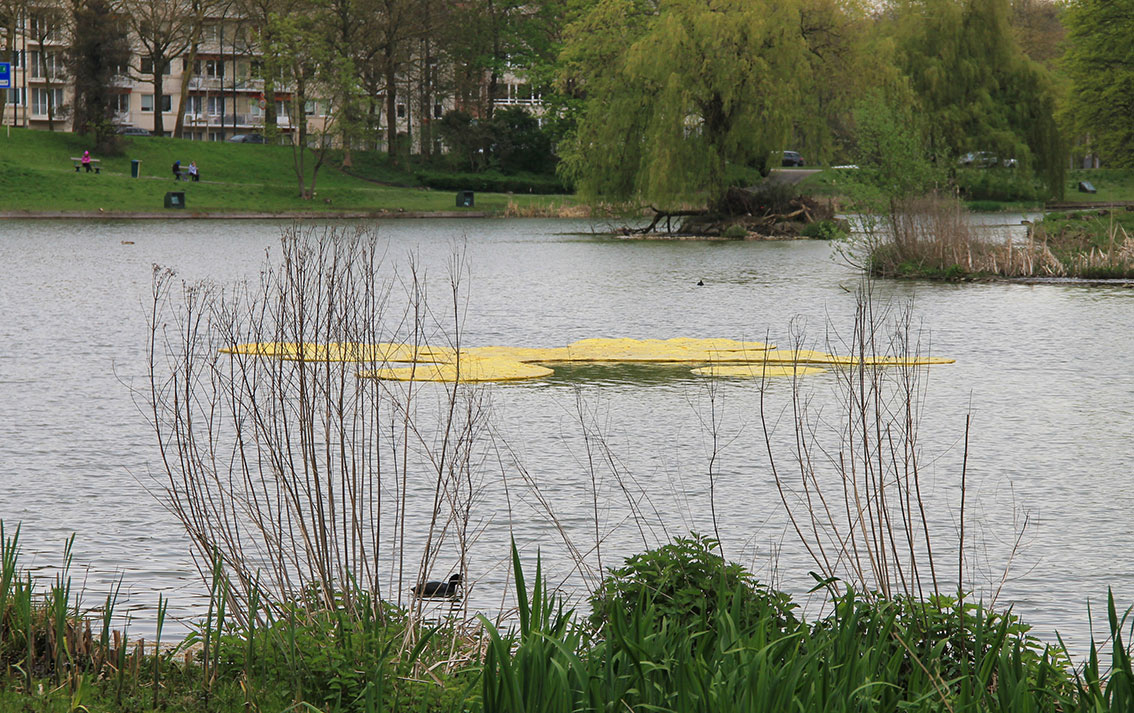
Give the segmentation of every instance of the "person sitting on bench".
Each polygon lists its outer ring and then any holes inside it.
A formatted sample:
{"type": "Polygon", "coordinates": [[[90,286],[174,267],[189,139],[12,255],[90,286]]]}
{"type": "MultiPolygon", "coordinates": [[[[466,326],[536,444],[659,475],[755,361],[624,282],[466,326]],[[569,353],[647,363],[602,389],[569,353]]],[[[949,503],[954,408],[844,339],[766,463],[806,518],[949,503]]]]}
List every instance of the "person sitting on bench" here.
{"type": "Polygon", "coordinates": [[[86,172],[92,172],[92,161],[89,150],[85,150],[82,157],[81,162],[84,167],[86,172]]]}
{"type": "Polygon", "coordinates": [[[180,181],[181,177],[180,160],[175,160],[172,166],[172,170],[175,181],[180,181]]]}

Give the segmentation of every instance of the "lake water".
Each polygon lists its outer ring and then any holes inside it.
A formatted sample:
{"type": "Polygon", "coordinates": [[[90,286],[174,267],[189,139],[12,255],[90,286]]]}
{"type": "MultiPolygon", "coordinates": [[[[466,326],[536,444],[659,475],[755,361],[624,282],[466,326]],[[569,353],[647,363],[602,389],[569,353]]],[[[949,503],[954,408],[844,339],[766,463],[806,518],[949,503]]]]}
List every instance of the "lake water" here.
{"type": "MultiPolygon", "coordinates": [[[[1134,418],[1134,292],[1119,287],[891,282],[875,285],[879,301],[911,302],[933,353],[958,362],[930,370],[921,434],[925,495],[936,527],[953,531],[966,413],[971,413],[967,531],[973,580],[987,593],[998,588],[1005,562],[1013,561],[1000,598],[1045,636],[1056,628],[1078,649],[1088,640],[1087,600],[1098,608],[1112,585],[1121,604],[1134,601],[1133,448],[1134,418]],[[1016,545],[1020,522],[1029,524],[1016,545]]],[[[152,265],[172,267],[182,279],[228,282],[257,274],[285,223],[265,221],[7,221],[0,222],[0,516],[9,530],[22,521],[23,563],[45,573],[59,562],[66,537],[76,531],[75,565],[93,606],[119,575],[130,592],[137,633],[149,631],[149,608],[160,590],[170,596],[180,618],[193,617],[201,589],[181,526],[147,491],[159,466],[145,410],[146,339],[152,265]]],[[[392,264],[412,258],[439,278],[456,248],[464,249],[468,268],[465,345],[559,346],[588,337],[723,337],[789,343],[793,328],[804,328],[810,345],[822,349],[829,328],[846,334],[853,322],[858,276],[823,242],[648,242],[605,238],[589,222],[537,220],[393,221],[378,226],[392,264]]],[[[490,386],[494,428],[548,495],[567,534],[585,542],[593,516],[576,397],[597,417],[623,477],[647,497],[655,535],[710,532],[706,382],[681,369],[593,367],[561,370],[552,378],[490,386]]],[[[769,467],[758,414],[759,390],[750,382],[725,380],[715,387],[724,446],[718,458],[717,515],[728,555],[801,597],[815,568],[788,525],[769,467]]],[[[527,497],[506,504],[487,464],[485,493],[473,515],[481,534],[470,559],[474,608],[491,611],[504,597],[508,537],[513,534],[530,562],[538,549],[556,579],[577,592],[558,533],[527,497]]],[[[604,565],[641,549],[640,530],[626,523],[607,539],[604,565]]],[[[807,387],[834,420],[833,375],[808,376],[807,387]]],[[[603,507],[605,524],[618,523],[626,495],[610,486],[603,507]]],[[[786,407],[791,387],[773,383],[767,397],[773,410],[786,407]]],[[[781,422],[772,438],[781,459],[790,455],[791,434],[781,422]]]]}

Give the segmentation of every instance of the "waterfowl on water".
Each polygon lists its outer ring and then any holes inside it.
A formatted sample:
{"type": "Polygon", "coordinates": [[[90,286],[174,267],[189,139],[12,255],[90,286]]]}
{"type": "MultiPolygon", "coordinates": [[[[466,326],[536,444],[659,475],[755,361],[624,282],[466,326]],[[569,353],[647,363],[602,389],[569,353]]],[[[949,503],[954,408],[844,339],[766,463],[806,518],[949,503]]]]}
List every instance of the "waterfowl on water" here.
{"type": "Polygon", "coordinates": [[[421,598],[448,598],[456,596],[461,585],[462,577],[461,573],[456,573],[451,576],[447,582],[437,581],[428,581],[415,586],[412,590],[413,596],[421,598]]]}

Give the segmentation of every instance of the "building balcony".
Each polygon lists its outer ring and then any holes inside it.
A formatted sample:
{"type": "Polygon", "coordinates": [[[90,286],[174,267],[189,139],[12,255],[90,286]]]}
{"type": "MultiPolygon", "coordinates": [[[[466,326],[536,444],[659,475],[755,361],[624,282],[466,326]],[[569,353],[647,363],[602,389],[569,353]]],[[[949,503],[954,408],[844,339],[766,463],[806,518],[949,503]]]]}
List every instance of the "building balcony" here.
{"type": "MultiPolygon", "coordinates": [[[[194,114],[186,112],[184,123],[185,127],[200,128],[231,128],[235,125],[236,129],[258,129],[264,127],[264,114],[227,114],[223,115],[209,114],[194,114]]],[[[288,117],[277,117],[277,127],[281,129],[290,129],[291,125],[288,117]]]]}
{"type": "Polygon", "coordinates": [[[505,106],[542,107],[542,100],[539,98],[527,97],[529,98],[507,97],[502,98],[497,98],[494,102],[496,107],[505,106]]]}
{"type": "Polygon", "coordinates": [[[190,91],[205,92],[259,92],[263,90],[263,79],[249,78],[237,79],[234,84],[232,80],[221,77],[207,77],[195,76],[190,81],[189,87],[190,91]]]}

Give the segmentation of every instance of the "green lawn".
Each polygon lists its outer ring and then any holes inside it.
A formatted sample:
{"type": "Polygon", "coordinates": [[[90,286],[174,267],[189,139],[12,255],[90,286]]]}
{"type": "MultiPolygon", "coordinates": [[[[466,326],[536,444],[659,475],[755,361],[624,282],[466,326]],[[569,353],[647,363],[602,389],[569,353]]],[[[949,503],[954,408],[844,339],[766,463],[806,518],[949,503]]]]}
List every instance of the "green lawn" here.
{"type": "Polygon", "coordinates": [[[1134,169],[1086,169],[1068,171],[1065,194],[1065,201],[1102,202],[1134,201],[1134,169]],[[1080,181],[1090,182],[1097,190],[1096,194],[1080,193],[1077,186],[1080,181]]]}
{"type": "MultiPolygon", "coordinates": [[[[164,194],[173,189],[185,191],[188,211],[285,213],[301,211],[337,212],[378,211],[441,211],[500,212],[511,202],[521,209],[544,208],[549,211],[573,203],[572,197],[490,193],[477,193],[474,209],[456,208],[454,191],[380,185],[343,174],[336,163],[326,163],[319,172],[315,200],[300,200],[291,147],[279,146],[188,141],[154,137],[131,137],[122,156],[94,156],[101,160],[101,174],[75,173],[70,157],[80,156],[89,143],[80,135],[13,129],[10,134],[0,132],[0,211],[102,211],[109,213],[162,211],[164,194]],[[181,159],[183,167],[196,160],[202,180],[198,183],[173,182],[171,164],[181,159]],[[139,179],[131,178],[131,159],[141,160],[139,179]]],[[[353,155],[356,169],[382,165],[386,158],[380,154],[357,152],[353,155]]],[[[412,172],[404,172],[406,183],[412,182],[412,172]]],[[[380,173],[396,176],[386,167],[380,173]]]]}

